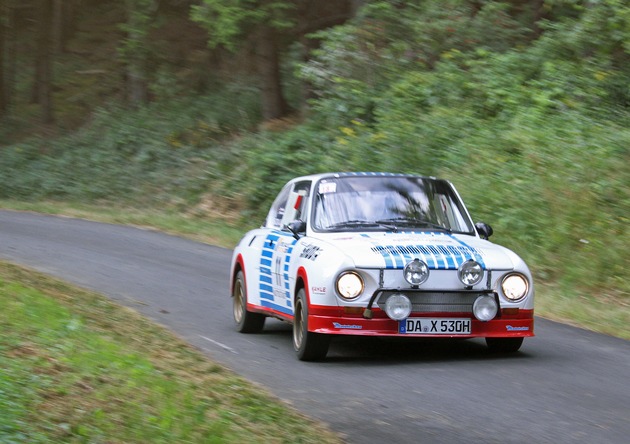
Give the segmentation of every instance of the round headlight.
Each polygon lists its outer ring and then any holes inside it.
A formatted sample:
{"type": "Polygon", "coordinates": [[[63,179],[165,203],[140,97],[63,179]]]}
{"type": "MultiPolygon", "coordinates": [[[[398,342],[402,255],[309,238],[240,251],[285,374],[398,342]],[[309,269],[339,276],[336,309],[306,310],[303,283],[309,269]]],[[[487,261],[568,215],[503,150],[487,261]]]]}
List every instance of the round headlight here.
{"type": "Polygon", "coordinates": [[[482,266],[477,262],[471,259],[461,264],[458,270],[458,276],[461,282],[467,287],[471,287],[477,284],[482,280],[484,272],[482,266]]]}
{"type": "Polygon", "coordinates": [[[429,274],[429,269],[427,265],[422,261],[415,259],[405,265],[404,272],[404,277],[407,282],[413,286],[418,286],[425,282],[428,278],[429,274]]]}
{"type": "Polygon", "coordinates": [[[387,300],[385,304],[385,311],[388,316],[392,319],[397,321],[405,319],[409,316],[412,310],[412,305],[410,299],[406,296],[402,294],[392,294],[387,300]]]}
{"type": "Polygon", "coordinates": [[[362,293],[364,288],[364,284],[362,278],[355,272],[345,272],[338,277],[336,285],[338,294],[342,297],[346,299],[353,299],[357,297],[362,293]]]}
{"type": "Polygon", "coordinates": [[[501,285],[503,292],[506,298],[512,301],[516,301],[522,299],[527,294],[529,285],[527,279],[523,275],[516,273],[508,274],[508,275],[504,277],[501,285]]]}
{"type": "Polygon", "coordinates": [[[497,315],[498,311],[498,305],[495,297],[488,295],[478,296],[473,305],[473,313],[476,318],[481,321],[489,321],[493,319],[497,315]]]}

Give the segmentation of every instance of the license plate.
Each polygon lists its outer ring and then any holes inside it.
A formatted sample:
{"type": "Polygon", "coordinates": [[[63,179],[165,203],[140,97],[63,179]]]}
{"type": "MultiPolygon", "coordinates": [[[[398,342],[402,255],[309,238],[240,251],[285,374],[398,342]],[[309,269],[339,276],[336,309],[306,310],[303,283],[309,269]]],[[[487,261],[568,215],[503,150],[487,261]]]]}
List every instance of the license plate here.
{"type": "Polygon", "coordinates": [[[471,333],[471,319],[459,318],[409,318],[399,322],[399,333],[404,334],[451,335],[465,335],[471,333]]]}

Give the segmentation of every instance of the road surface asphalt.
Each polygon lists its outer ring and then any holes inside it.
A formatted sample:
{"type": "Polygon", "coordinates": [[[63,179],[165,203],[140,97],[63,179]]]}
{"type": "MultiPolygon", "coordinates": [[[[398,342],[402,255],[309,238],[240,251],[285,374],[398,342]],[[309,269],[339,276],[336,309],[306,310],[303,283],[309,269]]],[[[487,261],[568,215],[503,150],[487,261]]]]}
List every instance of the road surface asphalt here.
{"type": "Polygon", "coordinates": [[[292,349],[290,325],[270,319],[261,335],[237,334],[233,324],[228,286],[231,251],[143,229],[20,212],[0,211],[0,258],[21,264],[104,294],[119,303],[131,307],[175,332],[212,358],[245,377],[263,386],[307,415],[325,421],[349,443],[577,443],[630,443],[630,342],[537,318],[535,338],[526,339],[520,352],[506,357],[489,354],[483,341],[350,339],[334,340],[326,362],[312,363],[298,361],[292,349]]]}

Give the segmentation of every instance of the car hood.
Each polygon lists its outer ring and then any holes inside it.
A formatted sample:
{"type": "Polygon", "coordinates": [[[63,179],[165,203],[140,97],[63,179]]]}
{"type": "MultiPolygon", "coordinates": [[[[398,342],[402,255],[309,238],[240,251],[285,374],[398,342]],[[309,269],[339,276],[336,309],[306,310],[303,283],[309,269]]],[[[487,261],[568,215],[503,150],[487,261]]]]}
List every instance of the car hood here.
{"type": "Polygon", "coordinates": [[[513,257],[514,253],[503,247],[477,237],[452,234],[441,232],[413,233],[334,233],[317,236],[323,241],[328,243],[353,260],[357,268],[404,268],[406,263],[416,258],[422,260],[432,269],[456,269],[465,261],[473,259],[480,263],[484,269],[499,270],[510,270],[514,268],[513,257]]]}

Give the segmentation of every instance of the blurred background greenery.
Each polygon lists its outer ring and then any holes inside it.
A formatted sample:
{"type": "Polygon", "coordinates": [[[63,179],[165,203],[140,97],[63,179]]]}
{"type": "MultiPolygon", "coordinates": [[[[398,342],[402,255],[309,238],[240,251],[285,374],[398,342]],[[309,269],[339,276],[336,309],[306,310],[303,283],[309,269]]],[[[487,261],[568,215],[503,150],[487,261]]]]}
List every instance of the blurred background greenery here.
{"type": "Polygon", "coordinates": [[[392,171],[441,176],[453,181],[475,218],[495,227],[495,241],[514,249],[531,265],[536,278],[574,306],[586,297],[628,313],[630,304],[628,223],[630,215],[630,8],[625,0],[439,0],[318,2],[313,0],[4,0],[0,7],[0,198],[7,202],[59,202],[110,208],[173,212],[197,220],[219,220],[243,230],[261,223],[269,204],[286,180],[297,175],[328,171],[392,171]]]}

